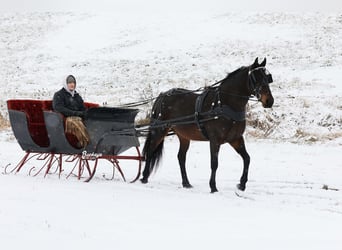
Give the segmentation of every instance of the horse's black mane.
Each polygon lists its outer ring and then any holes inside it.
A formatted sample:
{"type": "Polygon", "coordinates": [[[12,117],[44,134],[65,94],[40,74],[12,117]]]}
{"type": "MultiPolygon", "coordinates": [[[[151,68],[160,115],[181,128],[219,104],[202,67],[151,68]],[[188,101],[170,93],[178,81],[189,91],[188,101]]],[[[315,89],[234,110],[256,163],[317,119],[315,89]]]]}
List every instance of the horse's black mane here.
{"type": "Polygon", "coordinates": [[[248,67],[242,66],[241,67],[232,72],[228,73],[225,79],[224,80],[228,79],[234,76],[238,73],[241,72],[241,71],[246,69],[248,67]]]}

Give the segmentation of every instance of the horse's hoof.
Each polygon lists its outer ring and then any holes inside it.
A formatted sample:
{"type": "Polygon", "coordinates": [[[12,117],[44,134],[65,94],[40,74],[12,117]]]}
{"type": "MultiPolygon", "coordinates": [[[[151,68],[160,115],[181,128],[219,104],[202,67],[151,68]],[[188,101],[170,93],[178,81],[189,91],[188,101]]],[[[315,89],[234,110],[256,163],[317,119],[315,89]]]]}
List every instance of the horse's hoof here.
{"type": "Polygon", "coordinates": [[[145,184],[148,183],[148,180],[143,178],[144,179],[140,179],[141,183],[145,184]]]}
{"type": "Polygon", "coordinates": [[[238,190],[243,191],[245,191],[246,187],[245,185],[237,184],[236,186],[238,190]]]}
{"type": "Polygon", "coordinates": [[[193,186],[189,183],[184,183],[186,184],[182,184],[184,188],[193,188],[193,186]]]}
{"type": "Polygon", "coordinates": [[[216,189],[212,189],[211,192],[212,193],[218,192],[219,191],[215,188],[216,189]]]}

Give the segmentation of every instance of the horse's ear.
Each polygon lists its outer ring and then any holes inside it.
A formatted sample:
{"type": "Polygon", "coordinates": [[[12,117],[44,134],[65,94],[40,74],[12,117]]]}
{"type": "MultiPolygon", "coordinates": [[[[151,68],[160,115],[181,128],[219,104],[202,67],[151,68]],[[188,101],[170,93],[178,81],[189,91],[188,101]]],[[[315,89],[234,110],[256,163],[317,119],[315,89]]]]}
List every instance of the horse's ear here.
{"type": "Polygon", "coordinates": [[[252,63],[252,68],[254,68],[258,67],[258,57],[256,57],[256,58],[253,64],[252,63]]]}
{"type": "Polygon", "coordinates": [[[259,66],[264,67],[266,66],[266,56],[259,66]]]}

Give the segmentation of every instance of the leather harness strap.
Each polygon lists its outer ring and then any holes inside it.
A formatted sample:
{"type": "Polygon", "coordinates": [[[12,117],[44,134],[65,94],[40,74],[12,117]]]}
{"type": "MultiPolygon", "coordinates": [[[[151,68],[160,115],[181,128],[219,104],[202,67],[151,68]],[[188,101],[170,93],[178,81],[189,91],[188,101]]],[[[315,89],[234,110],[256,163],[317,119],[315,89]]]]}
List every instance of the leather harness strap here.
{"type": "Polygon", "coordinates": [[[227,105],[222,105],[220,101],[219,90],[219,89],[214,90],[216,91],[216,92],[212,106],[211,110],[205,112],[201,112],[204,101],[210,89],[207,89],[196,98],[195,109],[195,113],[194,118],[198,128],[202,134],[207,140],[208,138],[209,140],[207,131],[203,123],[209,120],[218,119],[218,117],[222,117],[236,121],[244,121],[246,118],[246,113],[245,111],[239,112],[236,111],[227,105]],[[208,116],[212,118],[210,119],[203,119],[204,116],[208,116]]]}
{"type": "Polygon", "coordinates": [[[203,103],[205,98],[207,95],[209,91],[207,90],[204,91],[204,92],[197,97],[195,105],[195,121],[197,125],[198,128],[203,136],[207,139],[208,139],[208,135],[206,130],[203,124],[204,123],[199,120],[201,120],[201,116],[200,111],[201,113],[203,103]]]}
{"type": "MultiPolygon", "coordinates": [[[[235,121],[244,121],[246,118],[246,112],[244,111],[238,112],[234,110],[229,106],[221,103],[220,96],[220,88],[217,87],[213,88],[209,88],[205,89],[202,93],[197,96],[195,103],[195,110],[194,114],[188,115],[166,120],[161,120],[162,102],[163,98],[157,98],[156,102],[155,102],[152,114],[150,127],[157,128],[171,128],[178,125],[196,124],[203,137],[209,140],[207,131],[204,125],[207,121],[215,120],[221,117],[235,121]],[[210,91],[216,91],[212,101],[211,108],[207,111],[202,111],[204,102],[207,96],[210,91]]],[[[177,92],[184,93],[184,89],[172,89],[163,95],[173,95],[177,92]]]]}

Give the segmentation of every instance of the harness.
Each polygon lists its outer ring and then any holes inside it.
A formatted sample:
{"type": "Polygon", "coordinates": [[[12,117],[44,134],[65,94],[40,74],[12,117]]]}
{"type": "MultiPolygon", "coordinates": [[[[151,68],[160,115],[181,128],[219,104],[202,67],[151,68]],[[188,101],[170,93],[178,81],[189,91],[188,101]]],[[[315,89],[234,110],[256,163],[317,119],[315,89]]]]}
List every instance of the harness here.
{"type": "Polygon", "coordinates": [[[216,119],[222,117],[236,121],[244,121],[246,116],[246,112],[239,112],[235,111],[227,105],[222,105],[220,99],[220,92],[219,87],[214,88],[215,94],[210,110],[206,112],[201,112],[203,105],[204,101],[208,94],[213,89],[207,89],[201,94],[197,97],[195,105],[195,122],[202,135],[209,140],[207,130],[205,129],[204,122],[205,121],[216,119]],[[208,115],[211,118],[203,118],[208,115]]]}
{"type": "MultiPolygon", "coordinates": [[[[204,125],[203,117],[208,115],[216,119],[222,117],[236,121],[245,121],[246,117],[246,111],[238,112],[234,110],[228,105],[222,105],[220,99],[220,86],[214,87],[210,87],[197,97],[195,107],[195,122],[204,137],[209,140],[208,135],[204,125]],[[210,90],[215,89],[215,94],[211,110],[207,112],[201,113],[202,108],[204,101],[210,90]]],[[[259,100],[260,96],[260,91],[263,86],[273,82],[272,75],[268,72],[266,68],[262,66],[253,69],[248,72],[248,82],[251,93],[259,100]],[[260,72],[262,72],[262,81],[260,85],[256,87],[257,78],[256,80],[255,72],[261,69],[265,70],[260,72]]],[[[250,100],[251,96],[238,96],[242,98],[246,98],[250,100]]],[[[222,83],[222,80],[214,84],[222,83]]]]}
{"type": "Polygon", "coordinates": [[[160,120],[160,110],[162,110],[162,98],[156,100],[155,107],[153,110],[150,128],[151,127],[155,128],[160,127],[166,127],[170,128],[177,125],[196,124],[204,138],[209,139],[207,131],[205,128],[204,123],[209,121],[218,119],[221,117],[238,122],[245,121],[246,119],[246,111],[241,111],[237,112],[227,105],[221,103],[220,93],[245,99],[259,101],[261,86],[267,85],[273,81],[272,76],[266,69],[265,67],[258,67],[248,72],[248,85],[252,96],[244,96],[231,93],[222,92],[220,89],[221,84],[224,80],[219,81],[209,87],[202,89],[198,89],[194,91],[191,91],[183,89],[172,89],[163,94],[165,95],[163,96],[196,92],[202,90],[202,93],[197,96],[195,103],[195,110],[194,114],[189,115],[167,120],[160,120]],[[203,112],[203,105],[208,95],[211,91],[215,91],[210,110],[203,112]],[[256,70],[264,69],[261,83],[257,85],[257,80],[255,74],[256,70]],[[253,96],[258,98],[253,100],[253,96]],[[158,114],[154,112],[159,110],[158,114]]]}
{"type": "Polygon", "coordinates": [[[204,137],[208,139],[208,135],[206,130],[203,124],[205,124],[204,123],[200,121],[202,116],[204,115],[199,112],[201,112],[203,103],[209,91],[207,90],[204,91],[204,92],[197,97],[195,105],[195,122],[197,125],[197,126],[201,132],[204,137]]]}

